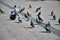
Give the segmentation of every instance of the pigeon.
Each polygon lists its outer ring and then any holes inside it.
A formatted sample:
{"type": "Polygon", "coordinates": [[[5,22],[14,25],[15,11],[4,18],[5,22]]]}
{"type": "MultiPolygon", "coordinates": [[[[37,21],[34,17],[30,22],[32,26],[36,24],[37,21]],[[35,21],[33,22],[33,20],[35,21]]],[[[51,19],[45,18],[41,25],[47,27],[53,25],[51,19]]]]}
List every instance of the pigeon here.
{"type": "Polygon", "coordinates": [[[60,19],[59,17],[58,23],[60,24],[60,19]]]}
{"type": "Polygon", "coordinates": [[[1,8],[0,11],[2,13],[4,13],[4,10],[3,12],[1,8]]]}
{"type": "Polygon", "coordinates": [[[23,8],[19,11],[20,13],[25,10],[25,7],[23,8]]]}
{"type": "Polygon", "coordinates": [[[53,16],[53,10],[51,13],[51,16],[53,16]]]}
{"type": "Polygon", "coordinates": [[[35,12],[39,12],[37,11],[41,9],[41,8],[42,7],[38,7],[35,12]]]}
{"type": "Polygon", "coordinates": [[[30,24],[34,29],[34,25],[32,21],[31,20],[31,24],[30,24]]]}
{"type": "Polygon", "coordinates": [[[54,13],[53,18],[55,21],[56,19],[56,17],[54,13]]]}
{"type": "Polygon", "coordinates": [[[38,19],[42,21],[43,21],[41,17],[39,16],[38,15],[38,19]]]}
{"type": "Polygon", "coordinates": [[[22,23],[22,19],[21,21],[19,16],[18,19],[18,20],[21,24],[22,23]]]}
{"type": "Polygon", "coordinates": [[[41,14],[41,12],[39,12],[37,16],[40,16],[41,14]]]}
{"type": "Polygon", "coordinates": [[[29,8],[32,8],[31,4],[30,6],[29,4],[29,8]]]}
{"type": "Polygon", "coordinates": [[[27,15],[30,16],[32,16],[28,13],[27,11],[27,15]]]}

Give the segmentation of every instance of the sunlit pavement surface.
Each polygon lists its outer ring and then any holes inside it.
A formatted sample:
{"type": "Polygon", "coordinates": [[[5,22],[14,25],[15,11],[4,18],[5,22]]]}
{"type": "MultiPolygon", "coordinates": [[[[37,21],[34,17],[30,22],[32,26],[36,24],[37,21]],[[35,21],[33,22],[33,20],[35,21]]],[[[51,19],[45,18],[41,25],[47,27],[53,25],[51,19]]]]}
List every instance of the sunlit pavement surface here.
{"type": "Polygon", "coordinates": [[[0,40],[60,40],[60,25],[58,25],[58,20],[60,17],[60,2],[58,1],[43,1],[45,2],[37,1],[33,2],[29,1],[25,1],[15,0],[9,0],[11,1],[7,0],[5,0],[1,2],[7,3],[6,4],[8,5],[3,4],[4,3],[0,3],[0,8],[6,13],[0,13],[0,40]],[[51,33],[44,32],[46,31],[43,27],[39,25],[35,25],[35,26],[36,27],[31,29],[27,27],[32,27],[30,25],[30,21],[26,21],[25,17],[21,15],[18,15],[21,17],[22,23],[17,23],[18,21],[17,16],[16,19],[12,21],[12,20],[9,19],[10,13],[12,9],[10,7],[6,6],[9,5],[12,7],[15,5],[17,5],[17,7],[20,6],[21,8],[25,7],[25,9],[26,10],[22,11],[26,13],[28,11],[31,15],[32,16],[35,18],[37,18],[37,16],[35,16],[39,13],[38,12],[36,13],[35,11],[37,7],[41,6],[41,10],[38,11],[41,11],[41,17],[44,21],[42,22],[46,23],[50,22],[52,27],[51,29],[51,33]],[[55,15],[56,15],[56,20],[51,20],[53,19],[52,16],[50,16],[52,10],[53,10],[55,15]],[[31,4],[32,8],[29,8],[29,4],[31,4]]]}

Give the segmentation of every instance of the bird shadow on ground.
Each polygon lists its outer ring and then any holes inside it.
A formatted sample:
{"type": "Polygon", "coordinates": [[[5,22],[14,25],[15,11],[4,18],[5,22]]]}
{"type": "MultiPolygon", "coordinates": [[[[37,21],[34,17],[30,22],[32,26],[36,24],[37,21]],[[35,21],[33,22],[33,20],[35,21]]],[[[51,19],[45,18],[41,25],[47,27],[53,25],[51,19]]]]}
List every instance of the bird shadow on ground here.
{"type": "Polygon", "coordinates": [[[47,31],[41,31],[41,33],[50,33],[47,31]]]}
{"type": "Polygon", "coordinates": [[[47,15],[50,16],[52,15],[47,15]]]}
{"type": "Polygon", "coordinates": [[[55,19],[51,19],[49,20],[53,20],[55,19]]]}
{"type": "Polygon", "coordinates": [[[59,26],[60,26],[60,24],[53,24],[59,26]]]}
{"type": "Polygon", "coordinates": [[[5,12],[1,13],[0,14],[5,14],[5,12]]]}
{"type": "Polygon", "coordinates": [[[23,19],[27,19],[25,18],[20,18],[23,19]]]}
{"type": "Polygon", "coordinates": [[[21,23],[19,22],[14,22],[17,23],[21,23]]]}
{"type": "Polygon", "coordinates": [[[55,28],[51,26],[52,27],[49,27],[51,32],[55,34],[55,35],[60,37],[60,30],[55,28]]]}
{"type": "Polygon", "coordinates": [[[20,22],[16,22],[14,23],[18,23],[20,22]]]}
{"type": "Polygon", "coordinates": [[[32,29],[34,27],[23,27],[26,28],[32,29]]]}

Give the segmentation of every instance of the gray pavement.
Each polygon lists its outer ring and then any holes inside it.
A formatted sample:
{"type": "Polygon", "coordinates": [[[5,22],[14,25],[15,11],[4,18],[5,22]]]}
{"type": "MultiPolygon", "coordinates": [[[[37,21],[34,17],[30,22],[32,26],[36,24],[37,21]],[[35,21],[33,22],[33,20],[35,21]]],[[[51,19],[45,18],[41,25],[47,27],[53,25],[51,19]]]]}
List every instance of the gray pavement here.
{"type": "Polygon", "coordinates": [[[26,7],[25,11],[24,11],[26,14],[27,10],[35,19],[37,14],[38,13],[33,12],[36,10],[34,9],[40,6],[43,8],[39,11],[43,11],[42,12],[41,18],[42,17],[44,21],[42,22],[46,23],[50,21],[51,23],[51,27],[52,25],[51,30],[53,32],[49,33],[46,33],[44,28],[40,25],[35,25],[35,28],[31,29],[26,27],[32,27],[30,25],[30,21],[26,22],[28,21],[24,21],[26,20],[21,18],[25,18],[21,15],[18,16],[20,16],[22,21],[24,22],[19,24],[18,22],[17,24],[18,20],[17,19],[12,21],[12,20],[9,19],[9,16],[11,9],[4,5],[0,3],[1,7],[0,5],[0,8],[4,10],[6,12],[4,14],[0,14],[0,40],[60,40],[60,33],[59,35],[60,31],[60,25],[56,25],[54,24],[58,24],[57,21],[59,17],[60,17],[60,10],[59,12],[60,8],[58,7],[60,7],[60,6],[59,6],[60,2],[55,1],[57,2],[21,2],[18,0],[17,2],[16,0],[10,1],[7,0],[3,1],[3,2],[12,6],[15,4],[18,6],[21,6],[21,8],[26,7]],[[57,20],[53,21],[54,20],[49,20],[53,18],[49,16],[51,11],[54,10],[55,15],[56,13],[57,19],[57,20]],[[31,9],[30,10],[28,6],[29,4],[33,4],[32,5],[33,8],[31,9]],[[46,15],[45,16],[45,14],[46,14],[46,15]]]}

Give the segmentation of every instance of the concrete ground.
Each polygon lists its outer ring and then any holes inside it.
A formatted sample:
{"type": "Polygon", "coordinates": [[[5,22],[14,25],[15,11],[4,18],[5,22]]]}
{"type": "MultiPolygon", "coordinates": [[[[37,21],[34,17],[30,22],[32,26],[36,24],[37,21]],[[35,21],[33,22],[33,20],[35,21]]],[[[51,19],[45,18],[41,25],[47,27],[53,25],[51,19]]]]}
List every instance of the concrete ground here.
{"type": "Polygon", "coordinates": [[[5,0],[5,1],[3,1],[4,3],[2,3],[0,2],[0,8],[3,9],[3,11],[5,11],[5,13],[3,13],[2,14],[0,13],[0,40],[60,40],[60,25],[59,26],[57,21],[58,21],[58,18],[60,18],[60,2],[56,1],[53,2],[53,1],[45,1],[45,2],[37,1],[37,2],[26,2],[26,1],[13,0],[12,1],[11,0],[9,1],[9,0],[5,0]],[[26,19],[24,19],[24,16],[21,15],[19,15],[21,17],[22,23],[17,23],[18,21],[16,16],[16,20],[14,20],[13,21],[9,19],[9,15],[10,15],[11,7],[13,7],[16,4],[17,6],[20,6],[22,9],[24,6],[26,9],[24,11],[26,13],[28,11],[32,15],[32,17],[36,18],[36,16],[38,12],[36,13],[36,12],[34,12],[36,10],[37,7],[41,6],[41,10],[40,11],[41,11],[41,16],[44,21],[43,21],[44,23],[48,23],[49,22],[51,23],[51,26],[52,26],[50,30],[51,30],[51,33],[47,33],[47,32],[45,32],[45,29],[41,26],[40,25],[35,25],[35,28],[31,29],[27,27],[32,27],[30,26],[30,21],[25,21],[26,19]],[[57,19],[56,20],[52,20],[52,16],[50,16],[51,11],[53,10],[55,15],[55,14],[57,19]],[[31,9],[28,7],[30,3],[32,5],[32,8],[31,9]],[[4,3],[6,3],[5,5],[4,3]],[[10,7],[10,6],[12,6],[10,7]]]}

